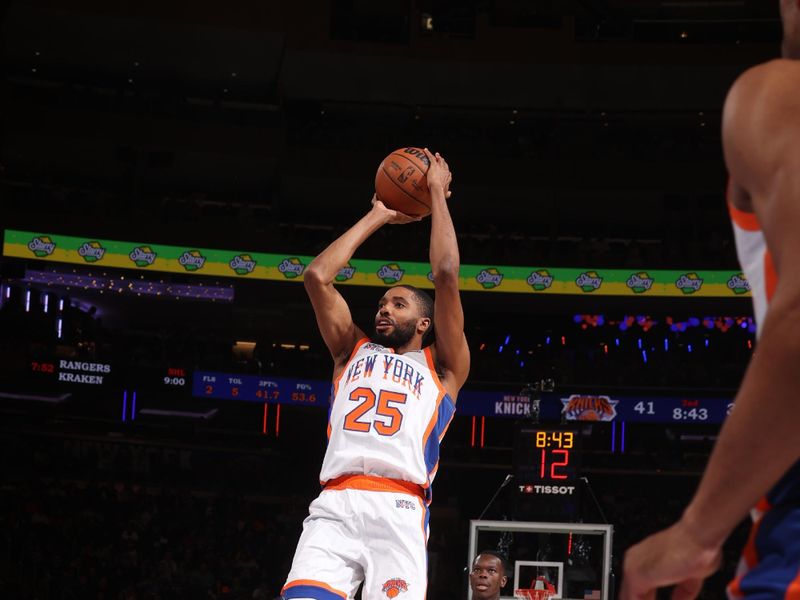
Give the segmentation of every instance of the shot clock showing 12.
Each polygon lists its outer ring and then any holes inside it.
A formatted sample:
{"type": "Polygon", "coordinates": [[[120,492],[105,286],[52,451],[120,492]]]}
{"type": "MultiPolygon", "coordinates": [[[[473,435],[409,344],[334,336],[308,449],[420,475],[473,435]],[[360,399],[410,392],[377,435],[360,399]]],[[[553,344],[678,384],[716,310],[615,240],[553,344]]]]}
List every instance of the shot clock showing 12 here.
{"type": "Polygon", "coordinates": [[[523,426],[518,429],[515,447],[515,469],[517,481],[520,487],[539,485],[571,485],[578,480],[579,446],[579,437],[577,431],[571,429],[533,426],[523,426]]]}

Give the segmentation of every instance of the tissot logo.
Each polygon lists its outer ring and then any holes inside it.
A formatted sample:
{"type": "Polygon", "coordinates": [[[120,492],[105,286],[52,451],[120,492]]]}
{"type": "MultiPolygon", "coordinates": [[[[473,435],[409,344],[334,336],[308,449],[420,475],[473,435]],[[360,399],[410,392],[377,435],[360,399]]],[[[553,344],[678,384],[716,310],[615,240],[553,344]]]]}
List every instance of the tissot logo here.
{"type": "Polygon", "coordinates": [[[572,495],[575,491],[575,486],[560,486],[538,485],[519,485],[519,491],[526,494],[549,495],[572,495]]]}

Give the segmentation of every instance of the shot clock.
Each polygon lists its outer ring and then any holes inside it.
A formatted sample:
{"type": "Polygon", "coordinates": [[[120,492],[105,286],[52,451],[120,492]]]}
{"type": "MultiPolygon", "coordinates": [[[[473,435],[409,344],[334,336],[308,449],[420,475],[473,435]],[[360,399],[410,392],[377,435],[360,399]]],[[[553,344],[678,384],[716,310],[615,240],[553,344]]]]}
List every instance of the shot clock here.
{"type": "Polygon", "coordinates": [[[517,426],[515,437],[514,467],[517,490],[517,514],[514,518],[557,516],[568,517],[577,513],[581,486],[579,477],[580,455],[580,436],[578,430],[564,427],[545,427],[532,424],[522,424],[517,426]]]}

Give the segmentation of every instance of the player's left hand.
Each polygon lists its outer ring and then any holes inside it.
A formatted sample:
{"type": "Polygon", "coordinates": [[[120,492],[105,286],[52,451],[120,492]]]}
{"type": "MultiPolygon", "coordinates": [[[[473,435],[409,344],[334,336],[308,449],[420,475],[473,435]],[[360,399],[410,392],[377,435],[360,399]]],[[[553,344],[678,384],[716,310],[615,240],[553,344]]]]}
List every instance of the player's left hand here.
{"type": "Polygon", "coordinates": [[[414,217],[403,213],[393,209],[388,208],[383,202],[378,199],[375,193],[371,201],[372,207],[372,211],[379,214],[384,220],[385,224],[408,224],[408,223],[420,221],[422,217],[414,217]]]}
{"type": "Polygon", "coordinates": [[[449,188],[452,182],[452,174],[446,161],[438,152],[434,154],[430,152],[427,148],[423,149],[429,161],[429,167],[426,176],[429,189],[436,187],[441,187],[445,194],[446,199],[451,196],[451,192],[449,188]]]}
{"type": "Polygon", "coordinates": [[[657,588],[676,585],[671,596],[673,600],[691,600],[697,597],[702,587],[703,580],[719,568],[721,560],[721,551],[719,547],[713,548],[706,547],[699,543],[685,523],[680,521],[672,526],[647,538],[627,551],[625,555],[620,600],[655,600],[657,588]]]}

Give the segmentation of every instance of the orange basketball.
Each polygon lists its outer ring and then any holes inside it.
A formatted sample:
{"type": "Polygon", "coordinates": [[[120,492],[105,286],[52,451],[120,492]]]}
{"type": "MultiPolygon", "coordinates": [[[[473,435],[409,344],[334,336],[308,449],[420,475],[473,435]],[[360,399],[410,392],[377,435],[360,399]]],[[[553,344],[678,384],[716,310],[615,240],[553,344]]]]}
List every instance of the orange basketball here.
{"type": "Polygon", "coordinates": [[[387,156],[381,163],[377,171],[375,181],[375,187],[377,198],[390,208],[411,216],[420,217],[429,215],[431,211],[431,200],[426,178],[429,162],[422,148],[408,147],[396,150],[387,156]]]}

